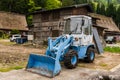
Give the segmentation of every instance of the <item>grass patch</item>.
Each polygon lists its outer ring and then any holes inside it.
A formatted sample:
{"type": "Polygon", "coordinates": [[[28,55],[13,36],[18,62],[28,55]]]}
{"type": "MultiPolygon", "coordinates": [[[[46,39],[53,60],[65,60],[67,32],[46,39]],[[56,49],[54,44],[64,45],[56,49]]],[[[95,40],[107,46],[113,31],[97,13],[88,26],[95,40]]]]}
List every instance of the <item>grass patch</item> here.
{"type": "Polygon", "coordinates": [[[0,39],[0,44],[7,45],[13,45],[17,43],[14,42],[6,41],[4,41],[8,39],[0,39]]]}
{"type": "Polygon", "coordinates": [[[104,51],[115,53],[120,53],[120,47],[112,47],[108,46],[104,48],[104,51]]]}
{"type": "Polygon", "coordinates": [[[106,67],[107,65],[108,64],[102,63],[98,64],[102,67],[106,67]]]}
{"type": "Polygon", "coordinates": [[[0,68],[0,72],[7,72],[11,70],[18,70],[24,68],[24,66],[14,66],[12,67],[4,68],[0,68]]]}
{"type": "Polygon", "coordinates": [[[11,64],[4,64],[4,65],[0,67],[0,72],[7,72],[13,70],[17,70],[25,68],[26,64],[26,62],[22,63],[21,61],[21,63],[11,64]]]}
{"type": "Polygon", "coordinates": [[[13,69],[18,70],[24,68],[24,66],[17,66],[13,67],[13,69]]]}
{"type": "Polygon", "coordinates": [[[37,45],[39,46],[34,45],[30,42],[27,42],[23,44],[18,44],[15,42],[10,42],[9,39],[0,39],[0,44],[7,46],[12,46],[10,45],[15,46],[23,46],[29,48],[35,48],[46,49],[47,47],[47,45],[37,45]]]}
{"type": "Polygon", "coordinates": [[[11,42],[3,42],[1,43],[0,41],[0,44],[7,45],[13,45],[17,43],[11,42]]]}

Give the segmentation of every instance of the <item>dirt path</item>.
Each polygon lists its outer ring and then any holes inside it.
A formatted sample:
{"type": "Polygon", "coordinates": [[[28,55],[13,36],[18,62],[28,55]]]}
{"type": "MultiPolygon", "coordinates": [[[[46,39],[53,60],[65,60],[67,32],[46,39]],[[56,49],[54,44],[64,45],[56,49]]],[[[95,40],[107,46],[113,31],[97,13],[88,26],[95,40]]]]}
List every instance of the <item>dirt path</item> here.
{"type": "Polygon", "coordinates": [[[0,44],[0,53],[6,53],[4,54],[9,53],[19,54],[17,53],[21,54],[25,54],[36,53],[40,54],[38,53],[42,53],[46,50],[45,49],[41,49],[32,47],[26,47],[21,45],[13,44],[7,44],[9,45],[5,44],[7,45],[3,44],[0,44]]]}
{"type": "MultiPolygon", "coordinates": [[[[88,80],[88,79],[93,77],[94,76],[98,75],[99,73],[103,73],[108,71],[114,67],[120,64],[120,54],[112,53],[105,52],[105,53],[101,55],[97,55],[96,53],[96,56],[95,61],[93,63],[89,63],[81,62],[79,63],[77,68],[75,69],[70,70],[65,68],[63,67],[65,66],[62,66],[62,70],[59,76],[57,76],[54,78],[48,78],[32,73],[28,72],[23,69],[19,70],[13,70],[9,72],[0,72],[0,80],[88,80]],[[108,70],[106,71],[103,70],[108,70]]],[[[30,53],[35,53],[40,54],[45,52],[45,48],[37,48],[30,46],[26,45],[28,46],[19,45],[8,43],[8,41],[6,40],[4,41],[0,41],[0,68],[1,68],[15,64],[18,64],[19,67],[20,63],[18,62],[24,63],[25,61],[26,63],[30,53]]],[[[24,65],[24,69],[25,67],[27,65],[24,65]]],[[[119,71],[118,73],[120,73],[119,71]]]]}
{"type": "MultiPolygon", "coordinates": [[[[13,66],[15,64],[17,66],[21,66],[23,62],[24,63],[26,64],[27,61],[29,57],[29,54],[32,53],[42,54],[46,51],[45,50],[44,48],[38,49],[40,48],[36,48],[30,45],[31,46],[27,45],[23,46],[24,45],[16,45],[18,44],[8,42],[8,40],[1,41],[0,39],[0,68],[4,68],[9,66],[13,66]]],[[[23,66],[25,67],[24,64],[23,66]]]]}
{"type": "MultiPolygon", "coordinates": [[[[41,54],[45,53],[45,48],[36,48],[28,46],[24,46],[13,44],[9,44],[8,46],[8,40],[3,40],[5,41],[0,41],[1,45],[0,43],[0,67],[2,62],[4,64],[3,67],[7,64],[11,64],[21,62],[27,62],[27,60],[29,56],[30,53],[35,53],[39,54],[43,53],[41,54]]],[[[77,66],[82,67],[94,69],[104,69],[108,70],[114,67],[119,64],[120,64],[119,61],[120,63],[120,54],[117,54],[105,52],[105,53],[101,55],[97,55],[96,53],[96,57],[94,63],[88,64],[89,63],[79,62],[81,63],[77,66]]]]}
{"type": "MultiPolygon", "coordinates": [[[[94,75],[94,77],[98,75],[101,71],[99,70],[98,71],[96,70],[92,70],[84,68],[79,68],[78,66],[78,68],[70,70],[63,68],[62,69],[61,73],[57,76],[54,78],[50,78],[46,77],[36,74],[28,72],[22,69],[23,70],[17,70],[16,72],[16,70],[5,73],[0,73],[0,80],[90,80],[94,75]]],[[[106,72],[104,71],[102,71],[102,72],[106,72]]]]}

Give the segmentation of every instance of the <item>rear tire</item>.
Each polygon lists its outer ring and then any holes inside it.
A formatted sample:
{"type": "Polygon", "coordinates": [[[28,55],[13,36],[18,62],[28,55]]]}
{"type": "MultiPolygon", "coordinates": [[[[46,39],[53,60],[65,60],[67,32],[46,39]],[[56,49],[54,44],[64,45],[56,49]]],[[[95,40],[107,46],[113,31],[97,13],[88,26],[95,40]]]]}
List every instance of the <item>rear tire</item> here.
{"type": "Polygon", "coordinates": [[[86,56],[88,57],[85,57],[84,61],[88,63],[92,63],[94,60],[95,56],[94,49],[91,47],[90,46],[87,50],[86,56]]]}
{"type": "Polygon", "coordinates": [[[71,50],[67,53],[66,54],[64,57],[64,64],[66,68],[71,69],[76,67],[78,63],[78,56],[76,51],[72,50],[71,50]]]}

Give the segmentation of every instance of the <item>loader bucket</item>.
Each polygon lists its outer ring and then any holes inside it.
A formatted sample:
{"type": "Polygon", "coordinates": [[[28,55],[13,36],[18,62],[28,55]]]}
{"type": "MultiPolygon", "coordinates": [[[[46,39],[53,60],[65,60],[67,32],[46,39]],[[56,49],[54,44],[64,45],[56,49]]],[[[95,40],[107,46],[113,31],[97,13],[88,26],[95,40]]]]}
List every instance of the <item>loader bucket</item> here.
{"type": "Polygon", "coordinates": [[[53,77],[59,73],[61,69],[61,67],[59,61],[60,60],[55,60],[55,59],[49,56],[43,55],[34,54],[30,54],[28,62],[26,69],[28,71],[43,75],[49,77],[53,77]]]}

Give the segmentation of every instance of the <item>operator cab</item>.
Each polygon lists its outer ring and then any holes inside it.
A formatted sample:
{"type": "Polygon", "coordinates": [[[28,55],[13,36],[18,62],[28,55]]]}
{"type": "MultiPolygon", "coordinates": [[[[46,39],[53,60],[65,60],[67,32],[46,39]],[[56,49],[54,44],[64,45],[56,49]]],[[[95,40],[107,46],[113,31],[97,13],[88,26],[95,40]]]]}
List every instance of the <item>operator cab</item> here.
{"type": "Polygon", "coordinates": [[[88,34],[92,33],[91,28],[90,30],[91,27],[90,26],[92,25],[91,21],[91,17],[85,16],[72,16],[70,17],[66,17],[65,20],[65,24],[64,29],[65,27],[64,32],[64,34],[71,34],[69,33],[74,34],[80,34],[84,33],[88,34]],[[89,28],[89,29],[88,30],[88,28],[89,28]]]}
{"type": "Polygon", "coordinates": [[[79,46],[80,45],[87,45],[92,43],[93,42],[92,39],[93,41],[92,36],[93,38],[92,30],[92,26],[91,17],[81,15],[79,16],[73,16],[67,17],[65,18],[64,33],[66,35],[73,35],[73,36],[76,40],[76,37],[78,41],[74,42],[77,43],[75,44],[79,46]]]}

